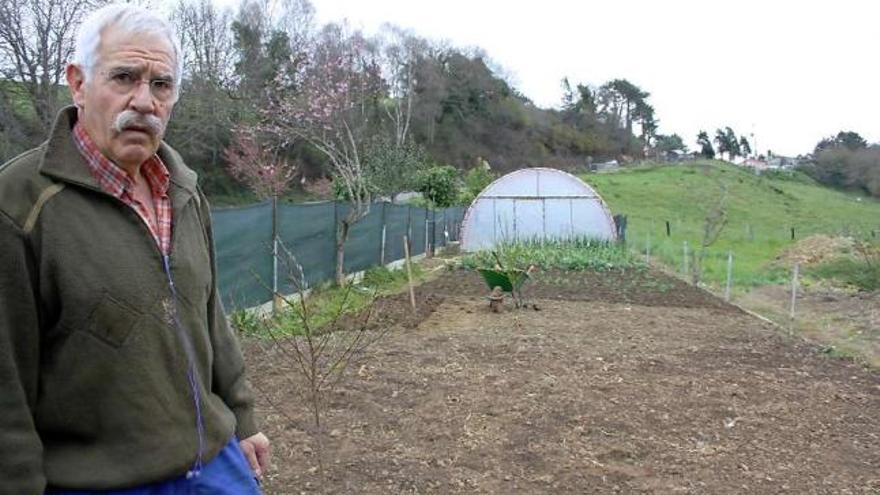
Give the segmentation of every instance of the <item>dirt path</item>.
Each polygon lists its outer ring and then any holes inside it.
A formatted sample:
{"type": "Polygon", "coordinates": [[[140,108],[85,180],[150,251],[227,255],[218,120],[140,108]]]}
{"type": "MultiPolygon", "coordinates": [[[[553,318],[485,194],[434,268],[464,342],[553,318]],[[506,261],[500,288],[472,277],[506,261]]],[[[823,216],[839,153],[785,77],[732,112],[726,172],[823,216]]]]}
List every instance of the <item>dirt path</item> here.
{"type": "MultiPolygon", "coordinates": [[[[880,493],[880,376],[846,361],[833,359],[700,292],[658,274],[626,273],[606,285],[587,276],[547,274],[529,291],[540,309],[489,313],[481,296],[485,289],[469,274],[453,273],[419,288],[425,320],[395,329],[334,393],[327,416],[328,493],[384,494],[393,493],[880,493]]],[[[279,354],[250,345],[248,355],[254,380],[265,395],[261,403],[268,433],[275,441],[275,466],[265,485],[268,494],[318,493],[315,446],[305,406],[291,390],[289,367],[279,354]]],[[[384,325],[405,313],[405,296],[383,303],[384,325]]]]}

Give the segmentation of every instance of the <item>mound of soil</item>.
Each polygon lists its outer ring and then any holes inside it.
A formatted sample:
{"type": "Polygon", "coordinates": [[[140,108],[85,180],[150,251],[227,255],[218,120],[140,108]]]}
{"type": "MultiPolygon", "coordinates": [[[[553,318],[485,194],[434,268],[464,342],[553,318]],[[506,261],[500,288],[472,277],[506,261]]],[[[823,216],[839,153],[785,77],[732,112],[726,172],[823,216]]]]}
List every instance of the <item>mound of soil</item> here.
{"type": "Polygon", "coordinates": [[[818,234],[799,241],[792,246],[786,249],[776,258],[775,262],[778,266],[793,267],[796,262],[802,265],[815,265],[830,261],[848,255],[854,246],[854,239],[849,237],[834,237],[818,234]]]}

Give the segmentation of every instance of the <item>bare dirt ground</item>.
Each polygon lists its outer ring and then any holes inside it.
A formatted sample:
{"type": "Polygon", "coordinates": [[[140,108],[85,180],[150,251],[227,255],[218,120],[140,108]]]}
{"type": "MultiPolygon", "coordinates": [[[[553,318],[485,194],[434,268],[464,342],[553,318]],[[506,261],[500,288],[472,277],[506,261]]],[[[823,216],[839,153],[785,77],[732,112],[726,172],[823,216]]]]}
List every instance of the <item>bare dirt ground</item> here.
{"type": "Polygon", "coordinates": [[[274,441],[274,466],[264,483],[267,494],[330,493],[348,494],[473,493],[710,493],[880,494],[880,375],[848,360],[835,358],[681,282],[657,273],[635,272],[604,274],[542,273],[526,294],[540,309],[489,313],[485,299],[486,289],[474,273],[451,272],[418,288],[419,315],[410,315],[407,294],[382,300],[376,325],[393,325],[393,330],[356,365],[332,395],[325,419],[328,482],[318,477],[316,447],[307,406],[294,391],[296,378],[286,357],[253,341],[245,343],[252,379],[263,395],[260,404],[265,431],[274,441]]]}

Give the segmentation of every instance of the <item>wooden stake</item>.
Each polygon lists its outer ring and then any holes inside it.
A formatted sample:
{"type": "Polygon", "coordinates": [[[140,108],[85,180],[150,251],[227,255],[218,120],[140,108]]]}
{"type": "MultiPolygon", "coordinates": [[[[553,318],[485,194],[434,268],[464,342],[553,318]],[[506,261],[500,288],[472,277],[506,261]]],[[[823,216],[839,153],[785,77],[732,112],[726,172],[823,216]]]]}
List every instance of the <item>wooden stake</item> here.
{"type": "Polygon", "coordinates": [[[790,318],[793,320],[795,317],[795,313],[796,301],[798,285],[799,267],[799,263],[796,263],[794,267],[792,282],[791,304],[790,309],[790,318]]]}
{"type": "Polygon", "coordinates": [[[416,305],[412,275],[411,268],[410,251],[409,253],[408,237],[404,234],[403,239],[405,257],[405,261],[407,272],[409,289],[411,305],[414,313],[416,312],[416,305]]]}

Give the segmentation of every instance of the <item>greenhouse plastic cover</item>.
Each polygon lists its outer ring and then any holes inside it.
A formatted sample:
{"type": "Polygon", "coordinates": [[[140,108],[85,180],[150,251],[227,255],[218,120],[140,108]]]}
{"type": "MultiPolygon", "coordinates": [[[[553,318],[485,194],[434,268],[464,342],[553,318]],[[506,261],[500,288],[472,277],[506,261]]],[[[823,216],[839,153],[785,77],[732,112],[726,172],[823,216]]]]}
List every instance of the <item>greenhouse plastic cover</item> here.
{"type": "Polygon", "coordinates": [[[547,168],[530,168],[515,171],[496,180],[480,193],[466,212],[462,227],[462,248],[467,251],[475,251],[490,248],[501,242],[548,239],[587,238],[602,240],[614,240],[616,235],[614,221],[604,201],[591,187],[576,177],[563,171],[547,168]]]}

